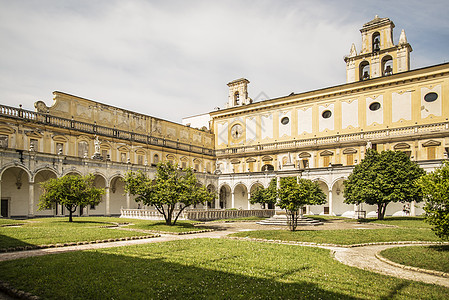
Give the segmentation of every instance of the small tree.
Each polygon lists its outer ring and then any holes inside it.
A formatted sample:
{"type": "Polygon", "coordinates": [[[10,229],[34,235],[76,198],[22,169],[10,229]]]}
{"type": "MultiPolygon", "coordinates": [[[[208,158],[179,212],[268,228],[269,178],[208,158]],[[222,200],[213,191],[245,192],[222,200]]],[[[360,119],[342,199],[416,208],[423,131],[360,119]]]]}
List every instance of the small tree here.
{"type": "Polygon", "coordinates": [[[278,192],[279,199],[278,204],[279,207],[286,210],[290,230],[295,232],[298,222],[298,220],[301,215],[300,209],[305,205],[318,205],[326,203],[326,196],[317,183],[307,179],[298,179],[295,177],[286,177],[280,179],[280,188],[278,192]]]}
{"type": "Polygon", "coordinates": [[[152,180],[144,173],[140,171],[127,173],[125,179],[125,190],[133,195],[137,195],[136,202],[142,201],[146,205],[151,205],[155,207],[157,211],[163,215],[167,225],[174,225],[183,211],[189,206],[206,202],[210,202],[215,198],[215,194],[210,192],[203,186],[199,182],[195,176],[192,169],[181,170],[169,162],[157,164],[157,170],[155,178],[152,180]],[[174,215],[176,206],[180,206],[178,212],[174,215]]]}
{"type": "Polygon", "coordinates": [[[266,189],[262,187],[257,187],[251,194],[250,203],[252,204],[259,203],[263,205],[275,205],[277,201],[277,187],[276,180],[275,178],[271,180],[269,185],[266,189]]]}
{"type": "Polygon", "coordinates": [[[101,201],[101,196],[105,193],[104,189],[94,187],[94,175],[91,174],[83,177],[75,175],[67,175],[60,178],[52,179],[42,183],[41,185],[43,192],[39,200],[39,210],[48,209],[53,207],[58,204],[63,205],[69,212],[69,222],[73,222],[72,215],[78,207],[83,207],[89,205],[98,205],[101,201]]]}
{"type": "Polygon", "coordinates": [[[356,204],[365,203],[371,205],[377,205],[378,219],[384,218],[387,205],[391,202],[407,202],[414,201],[418,202],[422,200],[421,192],[419,186],[414,183],[419,177],[425,174],[425,171],[414,162],[403,152],[387,150],[380,153],[374,150],[368,149],[364,158],[359,165],[356,165],[352,173],[344,183],[345,188],[344,191],[345,203],[352,204],[356,204]]]}
{"type": "Polygon", "coordinates": [[[432,229],[439,238],[449,240],[449,162],[445,162],[442,167],[429,174],[422,176],[417,182],[422,189],[423,195],[425,202],[424,209],[426,213],[426,222],[434,226],[432,229]]]}
{"type": "Polygon", "coordinates": [[[300,215],[300,209],[305,205],[318,205],[326,203],[326,196],[317,183],[307,179],[299,179],[298,182],[296,177],[287,177],[281,178],[279,190],[277,188],[277,183],[275,177],[270,183],[269,187],[265,189],[258,189],[252,193],[250,203],[272,203],[286,210],[288,223],[290,230],[295,231],[297,226],[300,215]]]}

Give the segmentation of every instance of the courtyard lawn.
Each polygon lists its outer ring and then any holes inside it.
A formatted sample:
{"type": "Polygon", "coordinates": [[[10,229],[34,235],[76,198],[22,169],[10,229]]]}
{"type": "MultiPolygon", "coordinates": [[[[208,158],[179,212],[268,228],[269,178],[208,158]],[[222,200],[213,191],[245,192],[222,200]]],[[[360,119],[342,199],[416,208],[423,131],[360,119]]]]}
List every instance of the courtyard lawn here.
{"type": "Polygon", "coordinates": [[[410,246],[387,249],[381,252],[381,255],[394,262],[405,265],[412,266],[424,269],[433,270],[449,273],[449,245],[440,245],[436,246],[410,246]]]}
{"type": "Polygon", "coordinates": [[[431,228],[431,225],[430,225],[424,221],[426,219],[423,217],[387,217],[383,220],[371,219],[366,219],[358,220],[359,222],[364,223],[371,223],[376,224],[391,225],[400,227],[415,228],[431,228]]]}
{"type": "Polygon", "coordinates": [[[0,218],[0,226],[4,226],[20,224],[26,223],[28,221],[20,220],[6,219],[0,218]]]}
{"type": "Polygon", "coordinates": [[[194,239],[169,242],[57,254],[3,262],[0,263],[0,278],[15,287],[47,299],[274,299],[390,299],[394,298],[421,299],[444,299],[449,292],[447,288],[394,278],[346,266],[334,260],[328,250],[315,248],[218,239],[194,239]]]}
{"type": "Polygon", "coordinates": [[[23,225],[16,227],[7,226],[5,227],[0,227],[0,249],[20,246],[41,245],[86,241],[90,241],[128,237],[149,235],[147,233],[119,230],[100,227],[111,225],[113,221],[125,222],[121,219],[117,218],[87,217],[76,217],[72,223],[68,222],[68,218],[48,218],[32,219],[24,221],[20,221],[23,225]]]}
{"type": "Polygon", "coordinates": [[[430,229],[424,228],[380,228],[378,229],[357,229],[335,230],[301,230],[292,232],[288,230],[271,230],[249,231],[240,232],[230,235],[232,236],[275,240],[290,241],[334,244],[341,245],[349,245],[365,243],[403,241],[440,241],[430,229]]]}
{"type": "Polygon", "coordinates": [[[202,226],[196,226],[194,225],[200,222],[196,221],[177,221],[175,225],[166,225],[164,221],[139,220],[129,219],[119,219],[126,222],[132,223],[132,225],[129,225],[128,228],[133,229],[138,229],[155,231],[166,232],[172,232],[176,233],[185,232],[200,231],[209,228],[202,226]]]}

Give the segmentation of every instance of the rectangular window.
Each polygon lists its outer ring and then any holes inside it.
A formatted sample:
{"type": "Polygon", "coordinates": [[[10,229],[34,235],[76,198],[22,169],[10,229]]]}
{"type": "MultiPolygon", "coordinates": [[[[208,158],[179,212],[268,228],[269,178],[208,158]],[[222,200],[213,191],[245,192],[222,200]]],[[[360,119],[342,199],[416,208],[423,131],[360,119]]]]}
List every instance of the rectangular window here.
{"type": "Polygon", "coordinates": [[[56,153],[59,154],[63,154],[63,143],[56,143],[56,153]]]}
{"type": "Polygon", "coordinates": [[[428,160],[432,160],[436,159],[436,147],[434,146],[429,146],[431,147],[427,147],[427,158],[428,160]]]}
{"type": "Polygon", "coordinates": [[[35,150],[33,151],[37,151],[39,150],[38,147],[38,140],[36,139],[30,139],[30,149],[32,148],[35,150]]]}
{"type": "Polygon", "coordinates": [[[101,150],[101,156],[104,158],[102,159],[107,159],[108,154],[108,150],[103,150],[105,149],[101,150]]]}
{"type": "Polygon", "coordinates": [[[354,159],[353,154],[348,154],[347,153],[346,158],[347,165],[353,165],[354,163],[354,159]]]}
{"type": "Polygon", "coordinates": [[[199,172],[202,170],[199,170],[200,166],[199,168],[199,164],[195,164],[195,168],[194,166],[195,171],[199,172]]]}
{"type": "Polygon", "coordinates": [[[121,152],[120,155],[121,161],[122,163],[126,163],[127,162],[127,158],[126,153],[121,152]]]}
{"type": "Polygon", "coordinates": [[[138,164],[141,165],[143,165],[143,155],[138,155],[137,159],[138,157],[137,161],[138,159],[138,164]]]}
{"type": "Polygon", "coordinates": [[[83,157],[88,156],[88,143],[86,141],[82,141],[78,143],[78,155],[79,157],[83,157]]]}
{"type": "Polygon", "coordinates": [[[182,160],[182,164],[181,164],[183,169],[186,169],[187,167],[187,162],[183,161],[182,160]]]}
{"type": "Polygon", "coordinates": [[[249,162],[248,165],[249,172],[253,172],[254,170],[254,162],[249,162]]]}
{"type": "Polygon", "coordinates": [[[330,163],[330,156],[324,156],[323,159],[323,167],[328,167],[330,163]]]}
{"type": "Polygon", "coordinates": [[[308,159],[302,159],[302,168],[308,168],[309,167],[309,163],[308,159]]]}
{"type": "Polygon", "coordinates": [[[0,147],[5,148],[9,147],[8,146],[8,135],[0,135],[0,147]]]}

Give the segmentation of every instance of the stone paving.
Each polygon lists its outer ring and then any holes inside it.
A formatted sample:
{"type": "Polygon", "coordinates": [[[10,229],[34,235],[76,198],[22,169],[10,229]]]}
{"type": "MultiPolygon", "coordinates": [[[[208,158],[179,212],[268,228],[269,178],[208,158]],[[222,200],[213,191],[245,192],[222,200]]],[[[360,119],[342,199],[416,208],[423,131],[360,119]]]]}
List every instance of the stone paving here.
{"type": "MultiPolygon", "coordinates": [[[[286,229],[282,226],[269,226],[256,224],[255,222],[237,222],[227,223],[211,222],[204,225],[217,231],[183,235],[177,235],[163,234],[159,237],[144,239],[103,243],[72,246],[5,253],[0,253],[0,261],[12,260],[21,258],[37,256],[74,251],[98,249],[151,243],[200,238],[224,238],[229,234],[241,231],[258,230],[265,230],[286,229]]],[[[376,254],[383,250],[388,248],[414,245],[418,244],[396,244],[392,245],[375,245],[351,248],[320,246],[314,246],[325,248],[333,251],[335,258],[342,263],[351,266],[379,273],[406,279],[441,285],[449,288],[449,278],[442,277],[404,269],[390,265],[376,258],[376,254]]],[[[336,220],[337,221],[327,222],[321,226],[309,226],[297,229],[318,230],[342,229],[359,228],[381,228],[377,225],[369,224],[361,224],[336,220]]]]}

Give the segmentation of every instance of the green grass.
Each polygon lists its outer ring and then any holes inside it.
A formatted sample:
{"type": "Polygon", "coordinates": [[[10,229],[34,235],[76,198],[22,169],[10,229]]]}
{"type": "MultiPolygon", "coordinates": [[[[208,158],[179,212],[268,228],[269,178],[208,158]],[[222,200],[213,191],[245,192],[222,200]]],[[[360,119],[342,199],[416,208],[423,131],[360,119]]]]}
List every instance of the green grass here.
{"type": "Polygon", "coordinates": [[[358,220],[362,223],[369,223],[378,224],[391,225],[400,227],[415,228],[432,228],[429,224],[424,221],[426,219],[423,217],[387,217],[383,220],[372,219],[368,219],[358,220]]]}
{"type": "Polygon", "coordinates": [[[86,217],[81,218],[75,218],[72,223],[68,222],[68,218],[49,218],[33,219],[20,222],[25,224],[19,227],[0,227],[0,249],[19,246],[37,245],[63,243],[83,241],[92,241],[105,239],[147,235],[146,233],[119,230],[104,228],[99,228],[102,226],[111,225],[111,222],[123,221],[122,219],[116,218],[86,217]]]}
{"type": "Polygon", "coordinates": [[[0,226],[10,225],[21,224],[25,223],[28,221],[20,220],[6,219],[0,218],[0,226]]]}
{"type": "Polygon", "coordinates": [[[358,229],[336,230],[302,230],[298,231],[278,230],[270,230],[252,231],[238,232],[230,236],[257,238],[273,240],[294,241],[304,242],[325,243],[344,245],[348,245],[364,243],[400,241],[440,241],[430,229],[414,228],[416,229],[402,228],[381,228],[377,229],[358,229]]]}
{"type": "Polygon", "coordinates": [[[447,288],[394,278],[346,266],[334,260],[328,250],[316,248],[216,239],[197,239],[179,241],[66,253],[9,261],[0,263],[0,278],[18,289],[27,291],[47,299],[275,299],[444,299],[449,291],[447,288]]]}
{"type": "Polygon", "coordinates": [[[213,221],[211,222],[224,222],[229,221],[233,222],[244,221],[258,221],[267,219],[268,218],[264,217],[251,216],[251,217],[233,218],[225,219],[221,219],[213,221]]]}
{"type": "Polygon", "coordinates": [[[209,228],[202,226],[195,226],[195,224],[199,222],[195,221],[177,221],[175,225],[170,226],[165,224],[165,221],[156,221],[140,220],[124,219],[120,219],[125,221],[134,224],[127,227],[133,229],[139,229],[156,231],[169,232],[177,232],[175,233],[183,232],[200,231],[209,228]]]}
{"type": "Polygon", "coordinates": [[[439,245],[437,246],[410,246],[387,249],[381,252],[381,255],[394,262],[401,264],[430,270],[434,270],[449,273],[449,245],[439,245]]]}

